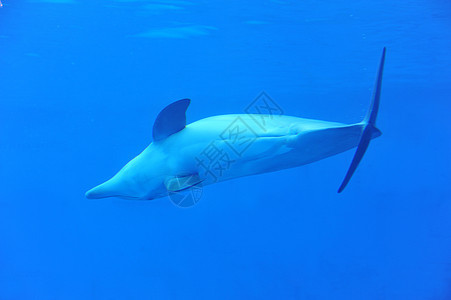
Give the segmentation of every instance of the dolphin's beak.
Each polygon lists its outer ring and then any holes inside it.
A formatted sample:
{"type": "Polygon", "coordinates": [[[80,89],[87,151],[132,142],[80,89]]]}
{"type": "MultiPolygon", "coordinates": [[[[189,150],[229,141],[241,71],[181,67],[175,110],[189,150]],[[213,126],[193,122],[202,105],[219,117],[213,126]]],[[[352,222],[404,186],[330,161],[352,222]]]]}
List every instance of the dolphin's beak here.
{"type": "Polygon", "coordinates": [[[120,189],[120,185],[117,184],[121,182],[116,179],[118,178],[113,177],[113,178],[91,189],[85,193],[86,198],[91,199],[98,199],[112,197],[116,197],[126,199],[140,199],[139,197],[128,195],[122,191],[120,189]]]}
{"type": "Polygon", "coordinates": [[[103,192],[102,194],[100,187],[102,186],[98,186],[91,189],[85,193],[86,198],[91,199],[98,199],[106,197],[104,194],[103,192]]]}
{"type": "Polygon", "coordinates": [[[89,199],[99,199],[114,196],[114,184],[111,179],[93,188],[86,192],[85,196],[89,199]]]}

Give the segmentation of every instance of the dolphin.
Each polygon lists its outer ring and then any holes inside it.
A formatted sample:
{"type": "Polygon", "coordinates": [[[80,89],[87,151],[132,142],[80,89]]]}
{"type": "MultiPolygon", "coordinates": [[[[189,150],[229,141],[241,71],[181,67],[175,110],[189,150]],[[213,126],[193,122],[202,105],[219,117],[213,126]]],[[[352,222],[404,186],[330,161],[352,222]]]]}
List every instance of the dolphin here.
{"type": "Polygon", "coordinates": [[[355,154],[338,192],[342,192],[348,183],[365,153],[371,140],[381,135],[381,131],[375,127],[379,106],[386,48],[383,49],[370,108],[362,121],[358,123],[348,124],[301,118],[291,116],[267,114],[233,114],[208,117],[186,125],[186,111],[190,103],[190,99],[184,99],[174,102],[166,107],[159,113],[153,126],[153,142],[141,153],[124,166],[119,172],[110,179],[86,192],[86,197],[92,199],[115,197],[126,199],[150,200],[167,196],[171,193],[241,177],[260,174],[304,165],[344,152],[357,146],[355,154]]]}

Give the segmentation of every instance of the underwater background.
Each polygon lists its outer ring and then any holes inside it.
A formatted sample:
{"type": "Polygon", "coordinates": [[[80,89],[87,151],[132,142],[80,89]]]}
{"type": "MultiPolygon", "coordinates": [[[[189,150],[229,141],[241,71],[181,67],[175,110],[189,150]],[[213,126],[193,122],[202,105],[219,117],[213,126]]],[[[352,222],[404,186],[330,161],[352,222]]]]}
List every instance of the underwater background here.
{"type": "Polygon", "coordinates": [[[0,299],[451,299],[451,190],[450,185],[451,3],[445,0],[363,1],[304,1],[262,0],[258,1],[42,0],[2,0],[0,19],[0,299]],[[200,202],[191,208],[178,208],[167,197],[151,201],[133,201],[114,198],[91,200],[84,197],[86,191],[109,178],[151,142],[153,122],[162,108],[179,98],[193,99],[186,116],[189,123],[215,114],[240,113],[264,90],[288,115],[348,123],[359,122],[367,111],[383,46],[387,52],[378,125],[384,135],[373,141],[347,189],[341,195],[336,192],[353,157],[353,150],[307,166],[205,186],[200,202]]]}

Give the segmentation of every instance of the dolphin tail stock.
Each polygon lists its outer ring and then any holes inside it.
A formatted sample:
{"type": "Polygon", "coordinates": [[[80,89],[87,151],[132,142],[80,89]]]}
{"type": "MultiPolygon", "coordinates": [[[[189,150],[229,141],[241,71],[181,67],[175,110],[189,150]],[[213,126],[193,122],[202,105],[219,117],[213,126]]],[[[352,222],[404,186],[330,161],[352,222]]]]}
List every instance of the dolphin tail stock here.
{"type": "Polygon", "coordinates": [[[365,153],[367,149],[372,138],[377,137],[381,135],[381,131],[376,128],[375,124],[378,112],[380,100],[381,88],[383,71],[385,59],[386,48],[384,46],[382,53],[381,59],[377,75],[375,86],[373,92],[371,104],[367,114],[364,119],[360,124],[362,124],[362,132],[361,137],[354,156],[349,168],[341,185],[338,190],[338,193],[341,193],[349,182],[352,176],[357,168],[365,153]]]}

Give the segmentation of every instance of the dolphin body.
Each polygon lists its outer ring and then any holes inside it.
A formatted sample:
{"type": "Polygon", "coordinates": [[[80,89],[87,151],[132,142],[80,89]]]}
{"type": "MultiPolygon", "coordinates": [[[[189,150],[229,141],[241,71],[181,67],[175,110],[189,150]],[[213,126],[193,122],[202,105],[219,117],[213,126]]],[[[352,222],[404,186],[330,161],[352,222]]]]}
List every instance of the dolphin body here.
{"type": "Polygon", "coordinates": [[[338,192],[343,191],[361,160],[371,140],[381,135],[380,131],[374,126],[378,112],[385,55],[384,47],[378,72],[370,108],[366,116],[360,123],[346,124],[286,116],[251,114],[237,114],[208,117],[187,125],[185,113],[190,103],[190,99],[183,99],[170,104],[160,112],[153,126],[153,142],[140,154],[123,167],[114,177],[88,191],[85,197],[94,199],[112,197],[131,199],[150,200],[166,196],[171,192],[177,192],[196,187],[245,176],[255,175],[305,165],[357,147],[353,160],[338,192]],[[255,121],[259,119],[264,121],[264,125],[255,121]]]}

